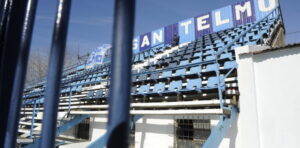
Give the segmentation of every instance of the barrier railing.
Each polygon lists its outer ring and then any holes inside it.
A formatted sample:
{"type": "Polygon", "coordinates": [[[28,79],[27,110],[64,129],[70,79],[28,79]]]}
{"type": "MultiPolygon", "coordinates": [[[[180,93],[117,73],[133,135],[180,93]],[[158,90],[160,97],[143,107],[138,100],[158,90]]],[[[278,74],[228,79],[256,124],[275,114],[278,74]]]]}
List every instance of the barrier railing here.
{"type": "MultiPolygon", "coordinates": [[[[239,35],[232,41],[228,44],[221,50],[215,54],[216,58],[216,63],[219,63],[220,58],[219,58],[222,53],[225,52],[227,53],[229,48],[239,41],[240,39],[244,39],[247,33],[251,32],[251,30],[258,26],[262,21],[267,20],[267,23],[270,16],[270,18],[274,18],[276,21],[280,16],[281,18],[281,14],[280,7],[278,7],[275,9],[269,14],[260,20],[253,24],[249,28],[244,31],[239,35]]],[[[224,78],[221,78],[220,74],[219,69],[216,71],[218,80],[218,93],[220,105],[220,108],[223,109],[224,107],[223,102],[222,85],[222,84],[226,84],[224,82],[226,78],[233,70],[237,68],[237,64],[236,67],[232,68],[225,76],[224,78]]],[[[258,27],[259,29],[261,28],[259,27],[258,27]]],[[[270,32],[269,33],[270,35],[270,32]]]]}

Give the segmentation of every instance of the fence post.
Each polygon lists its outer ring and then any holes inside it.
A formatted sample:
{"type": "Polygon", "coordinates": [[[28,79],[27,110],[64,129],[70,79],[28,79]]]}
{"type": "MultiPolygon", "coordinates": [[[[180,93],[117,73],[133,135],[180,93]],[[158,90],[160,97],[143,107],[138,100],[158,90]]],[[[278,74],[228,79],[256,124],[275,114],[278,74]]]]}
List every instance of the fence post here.
{"type": "Polygon", "coordinates": [[[28,58],[30,49],[30,45],[32,36],[33,27],[37,4],[37,0],[28,0],[26,9],[25,18],[23,25],[22,36],[20,46],[20,54],[17,59],[17,64],[16,73],[14,79],[12,91],[13,92],[10,101],[11,101],[9,109],[9,118],[6,131],[5,142],[5,147],[9,148],[11,147],[15,147],[17,135],[18,130],[17,132],[19,122],[20,112],[22,101],[22,97],[24,86],[27,67],[28,62],[28,58]]]}
{"type": "Polygon", "coordinates": [[[55,145],[57,118],[58,107],[60,92],[60,86],[63,66],[65,50],[67,36],[69,17],[71,6],[71,0],[58,0],[57,12],[55,22],[52,39],[51,51],[49,61],[47,81],[46,86],[45,101],[44,106],[43,121],[41,137],[41,140],[39,144],[39,148],[53,148],[55,145]]]}
{"type": "Polygon", "coordinates": [[[135,0],[115,0],[114,17],[113,39],[112,44],[112,53],[111,76],[111,85],[109,97],[108,101],[109,103],[109,114],[108,129],[107,127],[108,134],[107,147],[110,148],[116,148],[114,147],[123,148],[128,147],[129,116],[130,104],[131,73],[132,51],[132,45],[134,25],[134,18],[135,0]]]}
{"type": "MultiPolygon", "coordinates": [[[[5,136],[7,132],[7,127],[9,119],[9,109],[13,92],[12,92],[15,79],[18,57],[22,56],[20,51],[22,50],[21,48],[23,45],[23,30],[25,14],[26,10],[27,0],[21,0],[23,1],[15,0],[5,0],[7,1],[2,1],[3,5],[1,12],[1,18],[0,22],[1,24],[0,29],[1,27],[0,36],[0,68],[0,102],[0,129],[4,129],[0,134],[0,147],[5,147],[4,142],[5,144],[5,136]]],[[[8,137],[8,139],[13,140],[11,136],[8,137]]]]}

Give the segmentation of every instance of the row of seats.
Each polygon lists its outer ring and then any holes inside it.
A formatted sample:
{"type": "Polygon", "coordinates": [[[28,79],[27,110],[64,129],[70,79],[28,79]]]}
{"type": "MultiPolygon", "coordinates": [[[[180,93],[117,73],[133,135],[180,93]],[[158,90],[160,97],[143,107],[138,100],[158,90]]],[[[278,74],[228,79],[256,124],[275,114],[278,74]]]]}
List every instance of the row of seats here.
{"type": "MultiPolygon", "coordinates": [[[[196,44],[194,44],[196,48],[208,49],[217,48],[223,47],[233,39],[251,26],[253,24],[245,24],[247,25],[242,25],[237,27],[233,29],[229,29],[225,31],[222,31],[203,36],[202,38],[198,39],[196,44]]],[[[256,45],[258,40],[260,39],[262,34],[268,32],[269,29],[271,25],[270,24],[274,23],[274,19],[270,21],[269,20],[267,24],[266,21],[261,22],[261,26],[256,26],[256,27],[252,29],[252,34],[250,34],[244,37],[242,41],[238,41],[238,43],[246,43],[249,45],[256,45]]],[[[139,54],[138,53],[135,57],[134,61],[138,61],[141,62],[147,58],[144,57],[148,57],[147,54],[149,54],[154,55],[150,52],[144,52],[139,54]]]]}
{"type": "MultiPolygon", "coordinates": [[[[160,77],[158,76],[165,77],[170,77],[170,78],[174,77],[178,77],[191,75],[192,76],[198,74],[196,75],[201,75],[202,72],[210,72],[218,70],[219,65],[217,64],[199,64],[198,66],[192,65],[187,61],[181,61],[179,65],[177,64],[179,63],[175,62],[168,63],[168,67],[159,71],[158,72],[157,67],[156,65],[152,66],[147,69],[144,69],[140,71],[140,74],[141,76],[144,75],[149,75],[144,73],[151,73],[150,78],[151,79],[157,79],[160,77]],[[172,71],[174,71],[173,75],[172,72],[172,71]],[[161,73],[163,74],[158,74],[161,73]]],[[[227,61],[222,65],[224,70],[229,69],[230,69],[236,66],[236,62],[234,61],[227,61]]],[[[137,81],[137,77],[139,74],[136,74],[132,76],[132,81],[135,82],[137,81]]],[[[201,62],[200,60],[196,62],[192,61],[191,63],[197,63],[201,62]]],[[[147,78],[144,76],[143,76],[145,80],[147,78]]]]}
{"type": "Polygon", "coordinates": [[[95,90],[88,91],[87,95],[82,100],[98,99],[100,99],[107,98],[109,94],[109,89],[99,89],[101,90],[93,91],[95,90]]]}
{"type": "MultiPolygon", "coordinates": [[[[132,89],[131,95],[138,97],[139,96],[143,96],[147,95],[151,96],[155,96],[164,94],[169,95],[181,93],[201,92],[204,91],[208,90],[217,89],[218,87],[218,81],[219,83],[218,77],[209,77],[207,81],[207,85],[205,86],[202,85],[202,80],[201,78],[191,79],[187,80],[187,83],[185,88],[184,89],[182,80],[177,80],[171,81],[169,85],[166,90],[166,83],[164,82],[154,83],[152,91],[150,84],[146,84],[142,85],[138,88],[134,87],[132,89]]],[[[220,83],[225,83],[224,82],[224,78],[222,75],[220,78],[220,83]]],[[[223,89],[225,88],[224,85],[225,84],[221,84],[223,89]]]]}

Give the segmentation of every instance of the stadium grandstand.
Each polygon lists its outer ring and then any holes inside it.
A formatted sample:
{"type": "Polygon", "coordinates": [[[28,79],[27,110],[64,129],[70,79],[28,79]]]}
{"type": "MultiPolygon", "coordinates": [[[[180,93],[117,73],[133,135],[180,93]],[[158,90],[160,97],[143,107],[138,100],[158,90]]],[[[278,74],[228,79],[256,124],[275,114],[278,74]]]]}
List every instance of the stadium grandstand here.
{"type": "MultiPolygon", "coordinates": [[[[247,0],[215,10],[209,13],[188,19],[133,38],[132,46],[127,47],[132,51],[130,82],[130,93],[123,87],[113,86],[123,81],[115,73],[122,73],[121,66],[120,61],[113,52],[117,47],[127,45],[118,43],[122,39],[117,36],[111,45],[103,45],[92,52],[87,60],[76,64],[63,70],[61,78],[57,82],[55,74],[25,83],[22,93],[20,109],[16,109],[18,113],[16,138],[9,139],[7,133],[2,131],[4,147],[54,147],[43,143],[49,133],[42,131],[48,129],[54,131],[53,146],[62,148],[89,147],[125,147],[122,142],[128,143],[128,147],[137,148],[194,148],[198,147],[209,148],[250,148],[285,147],[294,148],[298,147],[299,124],[297,103],[299,103],[299,96],[297,92],[300,72],[297,67],[300,57],[300,44],[285,45],[285,29],[281,9],[277,0],[247,0]],[[55,87],[59,89],[57,111],[46,108],[55,108],[55,93],[51,94],[55,87]],[[53,115],[56,119],[53,125],[45,126],[51,120],[46,118],[53,115]],[[115,120],[128,120],[128,124],[116,125],[115,120]],[[117,109],[127,109],[130,116],[126,118],[127,114],[117,109]],[[122,88],[131,97],[122,96],[122,88]],[[130,102],[130,106],[126,107],[126,102],[124,98],[130,102]],[[128,131],[120,129],[127,127],[128,131]],[[129,139],[119,139],[123,136],[129,139]],[[108,115],[118,111],[115,115],[108,115]]],[[[116,0],[116,21],[124,20],[120,17],[129,17],[119,14],[125,11],[129,11],[128,15],[132,14],[132,0],[116,0]]],[[[63,12],[57,20],[62,19],[61,26],[56,26],[56,33],[62,32],[64,19],[68,19],[68,10],[70,6],[66,0],[60,0],[59,7],[63,12]]],[[[66,39],[53,36],[53,48],[65,48],[59,42],[66,39]]],[[[119,26],[114,31],[124,30],[129,31],[119,26]]],[[[50,63],[49,68],[56,69],[55,65],[50,63]]],[[[11,115],[8,111],[8,122],[11,115]]],[[[16,7],[27,6],[24,4],[16,7]]],[[[29,3],[36,0],[28,0],[29,3]]],[[[125,79],[127,74],[123,73],[125,79]]]]}

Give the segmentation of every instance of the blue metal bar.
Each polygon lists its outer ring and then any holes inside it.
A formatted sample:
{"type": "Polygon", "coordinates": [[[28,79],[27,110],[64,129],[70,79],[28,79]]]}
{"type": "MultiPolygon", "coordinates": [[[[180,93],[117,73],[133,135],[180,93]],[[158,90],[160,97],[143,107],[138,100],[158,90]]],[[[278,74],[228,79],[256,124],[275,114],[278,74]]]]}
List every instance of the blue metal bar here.
{"type": "Polygon", "coordinates": [[[132,44],[134,24],[135,0],[115,0],[114,17],[114,23],[113,36],[112,47],[111,82],[111,87],[108,101],[109,103],[109,116],[108,127],[107,129],[108,133],[107,148],[124,148],[128,147],[129,117],[130,99],[131,77],[132,48],[132,44]]]}
{"type": "Polygon", "coordinates": [[[10,1],[8,0],[2,0],[1,2],[0,17],[0,60],[2,57],[2,51],[4,43],[5,29],[6,28],[9,9],[10,1]]]}
{"type": "Polygon", "coordinates": [[[70,87],[70,91],[68,103],[68,115],[70,113],[71,107],[71,101],[72,91],[72,87],[70,87]]]}
{"type": "Polygon", "coordinates": [[[34,103],[32,115],[31,123],[30,134],[30,138],[33,138],[33,132],[35,120],[36,112],[36,101],[34,101],[34,103]]]}
{"type": "Polygon", "coordinates": [[[102,136],[101,136],[96,140],[89,144],[86,148],[104,148],[106,145],[108,136],[107,135],[109,134],[106,133],[102,136]]]}
{"type": "Polygon", "coordinates": [[[236,111],[238,110],[234,107],[231,108],[231,113],[230,118],[223,116],[221,116],[219,121],[216,127],[215,127],[210,135],[206,141],[203,146],[203,148],[215,148],[219,147],[219,145],[229,129],[236,119],[238,111],[236,111]]]}
{"type": "MultiPolygon", "coordinates": [[[[221,80],[219,68],[219,66],[216,67],[219,69],[216,70],[216,74],[218,81],[218,94],[220,106],[221,109],[223,109],[223,96],[222,92],[221,81],[225,81],[225,77],[224,80],[221,80]]],[[[216,62],[218,65],[218,60],[217,59],[219,58],[216,57],[216,62]]]]}
{"type": "Polygon", "coordinates": [[[63,65],[65,50],[66,43],[69,18],[71,6],[71,0],[59,0],[58,2],[57,11],[54,29],[53,33],[52,44],[49,62],[47,81],[46,88],[44,108],[43,121],[42,129],[41,138],[39,145],[40,148],[53,148],[55,144],[57,117],[59,99],[60,91],[60,84],[62,73],[63,65]]]}
{"type": "Polygon", "coordinates": [[[11,101],[9,109],[9,118],[6,131],[5,142],[5,147],[9,148],[12,147],[17,147],[15,146],[17,135],[17,131],[19,122],[21,105],[22,103],[22,96],[23,92],[26,73],[29,53],[32,34],[35,14],[37,5],[37,0],[28,0],[27,3],[25,18],[23,25],[22,37],[20,47],[20,54],[17,60],[17,65],[16,74],[14,79],[13,90],[12,96],[10,100],[11,101]]]}
{"type": "Polygon", "coordinates": [[[17,60],[20,55],[21,45],[22,47],[23,27],[26,9],[27,1],[23,0],[22,1],[18,0],[9,0],[7,5],[4,6],[5,10],[3,10],[3,17],[1,17],[1,36],[0,40],[1,44],[0,51],[1,55],[0,64],[0,117],[0,129],[4,129],[0,133],[0,147],[5,147],[4,143],[6,131],[9,119],[9,115],[10,100],[13,93],[12,91],[17,65],[17,60]]]}

